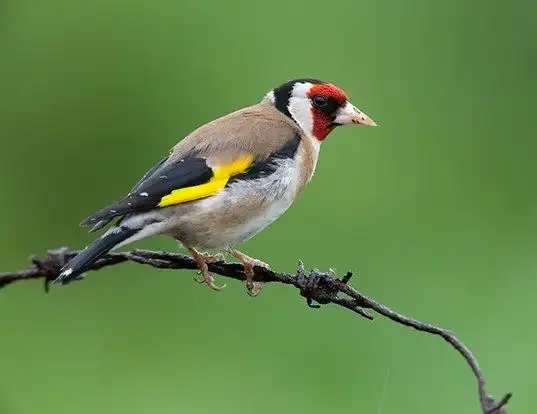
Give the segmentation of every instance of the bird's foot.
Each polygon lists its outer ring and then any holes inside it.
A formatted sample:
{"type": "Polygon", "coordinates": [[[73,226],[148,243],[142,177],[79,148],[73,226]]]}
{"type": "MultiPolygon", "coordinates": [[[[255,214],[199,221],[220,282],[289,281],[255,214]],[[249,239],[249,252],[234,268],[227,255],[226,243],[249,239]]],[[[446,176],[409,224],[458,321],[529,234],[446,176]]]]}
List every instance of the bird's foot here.
{"type": "Polygon", "coordinates": [[[201,270],[202,275],[201,279],[194,278],[196,282],[201,283],[205,283],[211,288],[216,291],[220,291],[226,287],[226,284],[219,286],[215,284],[214,278],[211,273],[207,270],[206,272],[202,271],[201,270]]]}
{"type": "Polygon", "coordinates": [[[225,288],[226,286],[225,284],[221,286],[216,285],[213,277],[208,268],[207,263],[211,263],[211,260],[217,261],[223,260],[221,259],[217,259],[215,260],[215,256],[219,256],[217,255],[213,256],[198,252],[197,250],[190,248],[189,250],[194,258],[203,278],[199,279],[194,278],[195,281],[199,283],[205,283],[214,290],[219,291],[225,288]]]}
{"type": "Polygon", "coordinates": [[[213,263],[225,261],[225,255],[222,253],[211,254],[203,252],[199,253],[201,254],[206,264],[207,263],[213,263]]]}
{"type": "Polygon", "coordinates": [[[260,260],[256,259],[252,259],[244,262],[244,267],[246,276],[246,280],[247,292],[250,296],[255,297],[260,293],[264,286],[264,282],[253,282],[254,271],[254,267],[257,266],[265,269],[270,270],[270,266],[266,263],[260,260]]]}
{"type": "Polygon", "coordinates": [[[247,288],[247,292],[250,296],[255,297],[260,293],[264,286],[264,282],[253,281],[254,273],[254,267],[260,267],[265,269],[270,270],[270,266],[266,263],[260,260],[250,257],[243,253],[233,249],[229,249],[229,253],[235,257],[243,263],[246,279],[245,283],[247,288]]]}

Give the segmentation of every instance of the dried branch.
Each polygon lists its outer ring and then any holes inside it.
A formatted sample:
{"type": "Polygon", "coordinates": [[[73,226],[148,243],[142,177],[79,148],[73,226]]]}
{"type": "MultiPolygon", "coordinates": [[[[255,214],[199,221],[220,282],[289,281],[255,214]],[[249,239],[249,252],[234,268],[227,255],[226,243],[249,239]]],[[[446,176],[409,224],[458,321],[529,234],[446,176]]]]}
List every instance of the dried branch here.
{"type": "MultiPolygon", "coordinates": [[[[314,269],[307,273],[300,261],[295,275],[275,272],[260,268],[255,268],[254,281],[267,282],[276,282],[293,286],[298,289],[309,307],[318,308],[323,305],[332,303],[348,309],[369,320],[373,320],[373,316],[369,311],[382,315],[397,323],[441,337],[462,355],[476,377],[481,409],[483,414],[507,414],[505,407],[512,395],[508,393],[497,401],[486,392],[484,375],[470,349],[450,331],[400,314],[347,285],[352,275],[351,271],[341,278],[334,277],[333,272],[324,272],[314,269]]],[[[128,261],[139,263],[162,269],[198,269],[193,259],[185,255],[141,250],[135,250],[128,252],[110,253],[95,263],[91,270],[96,270],[128,261]]],[[[56,250],[49,251],[46,258],[42,260],[34,256],[30,258],[33,264],[29,268],[14,272],[0,273],[0,289],[19,280],[44,279],[45,289],[48,293],[50,282],[56,278],[61,267],[79,252],[61,248],[56,250]]],[[[209,270],[219,275],[242,281],[246,280],[242,265],[233,263],[218,262],[209,264],[209,270]]]]}

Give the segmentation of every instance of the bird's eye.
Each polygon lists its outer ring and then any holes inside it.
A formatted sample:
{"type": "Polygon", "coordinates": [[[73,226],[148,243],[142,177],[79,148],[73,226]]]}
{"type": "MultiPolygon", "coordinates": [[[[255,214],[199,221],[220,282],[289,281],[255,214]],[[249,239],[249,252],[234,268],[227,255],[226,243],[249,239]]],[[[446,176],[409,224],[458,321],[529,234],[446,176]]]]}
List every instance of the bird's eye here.
{"type": "Polygon", "coordinates": [[[320,95],[316,95],[312,97],[312,102],[315,107],[320,108],[326,105],[327,103],[327,98],[324,96],[320,95]]]}

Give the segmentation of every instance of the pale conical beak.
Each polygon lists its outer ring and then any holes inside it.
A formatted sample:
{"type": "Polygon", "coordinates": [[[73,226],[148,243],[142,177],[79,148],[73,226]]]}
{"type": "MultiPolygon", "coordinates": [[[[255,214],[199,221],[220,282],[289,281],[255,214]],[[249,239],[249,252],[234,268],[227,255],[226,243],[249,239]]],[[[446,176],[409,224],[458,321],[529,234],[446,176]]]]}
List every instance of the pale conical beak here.
{"type": "Polygon", "coordinates": [[[337,111],[335,121],[334,119],[334,124],[344,125],[355,124],[360,124],[370,126],[377,126],[377,124],[367,115],[355,107],[349,102],[348,102],[337,111]]]}

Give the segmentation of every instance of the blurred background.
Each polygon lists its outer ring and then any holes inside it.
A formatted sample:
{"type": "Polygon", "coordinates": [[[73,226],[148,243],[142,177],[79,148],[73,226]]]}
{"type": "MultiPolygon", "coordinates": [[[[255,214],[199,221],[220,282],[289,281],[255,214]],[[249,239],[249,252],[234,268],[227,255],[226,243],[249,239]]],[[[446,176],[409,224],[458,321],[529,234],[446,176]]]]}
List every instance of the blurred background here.
{"type": "MultiPolygon", "coordinates": [[[[347,91],[355,105],[377,120],[379,128],[340,128],[325,141],[316,176],[299,201],[276,223],[242,247],[244,251],[270,263],[276,270],[294,272],[298,258],[309,267],[355,271],[354,286],[401,312],[454,330],[475,353],[487,376],[489,389],[495,396],[514,390],[511,413],[533,413],[537,363],[535,318],[537,282],[536,100],[536,9],[533,1],[465,0],[435,1],[248,1],[4,0],[0,5],[0,272],[27,267],[27,257],[62,245],[80,249],[93,238],[77,225],[88,214],[124,194],[178,139],[209,120],[260,100],[267,91],[294,77],[315,77],[332,81],[347,91]]],[[[303,413],[348,412],[373,413],[479,413],[475,381],[461,357],[440,339],[408,329],[379,318],[373,324],[337,307],[309,310],[294,288],[269,284],[257,299],[247,297],[243,284],[231,281],[220,294],[192,281],[192,271],[163,271],[127,263],[89,274],[85,281],[43,293],[41,282],[18,283],[0,292],[0,414],[69,413],[303,413]]],[[[134,247],[177,251],[175,242],[163,238],[139,242],[134,247]]]]}

